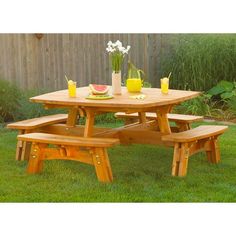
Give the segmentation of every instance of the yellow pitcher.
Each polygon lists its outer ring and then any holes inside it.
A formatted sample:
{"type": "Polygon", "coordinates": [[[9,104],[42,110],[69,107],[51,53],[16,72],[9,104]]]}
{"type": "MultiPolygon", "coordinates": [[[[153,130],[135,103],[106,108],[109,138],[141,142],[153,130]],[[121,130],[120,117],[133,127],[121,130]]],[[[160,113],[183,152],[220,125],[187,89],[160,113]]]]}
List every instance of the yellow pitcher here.
{"type": "Polygon", "coordinates": [[[131,92],[140,92],[142,87],[142,80],[139,78],[130,78],[126,80],[126,86],[128,91],[131,92]]]}
{"type": "Polygon", "coordinates": [[[141,92],[141,91],[143,84],[143,80],[141,78],[141,74],[144,75],[144,72],[142,70],[138,69],[129,61],[128,64],[128,77],[126,81],[126,85],[128,92],[141,92]]]}

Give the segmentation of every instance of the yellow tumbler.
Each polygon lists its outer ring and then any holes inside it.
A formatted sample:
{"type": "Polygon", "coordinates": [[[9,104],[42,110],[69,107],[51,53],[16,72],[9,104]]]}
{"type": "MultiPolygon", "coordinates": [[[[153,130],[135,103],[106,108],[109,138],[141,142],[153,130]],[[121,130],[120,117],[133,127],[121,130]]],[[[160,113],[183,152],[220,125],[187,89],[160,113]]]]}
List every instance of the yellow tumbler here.
{"type": "Polygon", "coordinates": [[[68,89],[69,97],[76,97],[76,82],[75,82],[71,80],[69,80],[68,83],[68,89]]]}
{"type": "Polygon", "coordinates": [[[162,78],[161,81],[161,92],[164,94],[168,94],[169,86],[169,78],[165,77],[166,78],[162,78]]]}

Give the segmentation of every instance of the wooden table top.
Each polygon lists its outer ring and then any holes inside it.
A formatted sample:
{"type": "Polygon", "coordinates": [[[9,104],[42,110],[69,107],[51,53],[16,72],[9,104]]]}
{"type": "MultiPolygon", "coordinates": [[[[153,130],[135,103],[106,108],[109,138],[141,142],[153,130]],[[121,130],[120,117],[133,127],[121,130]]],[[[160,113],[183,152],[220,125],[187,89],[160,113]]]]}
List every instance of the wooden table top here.
{"type": "MultiPolygon", "coordinates": [[[[138,95],[135,93],[129,93],[126,88],[127,87],[122,87],[122,95],[114,95],[114,98],[105,100],[92,100],[86,99],[89,93],[89,87],[81,87],[77,89],[77,98],[70,98],[68,95],[68,90],[62,90],[49,93],[37,96],[31,98],[29,99],[33,102],[47,104],[51,104],[65,106],[77,106],[90,107],[113,108],[137,108],[154,107],[166,105],[171,104],[176,104],[190,99],[198,96],[202,93],[194,91],[174,90],[169,90],[169,94],[165,95],[162,94],[160,88],[142,88],[142,92],[138,94],[143,94],[147,96],[143,100],[130,98],[133,95],[138,95]]],[[[110,94],[112,89],[110,86],[109,92],[110,94]]]]}

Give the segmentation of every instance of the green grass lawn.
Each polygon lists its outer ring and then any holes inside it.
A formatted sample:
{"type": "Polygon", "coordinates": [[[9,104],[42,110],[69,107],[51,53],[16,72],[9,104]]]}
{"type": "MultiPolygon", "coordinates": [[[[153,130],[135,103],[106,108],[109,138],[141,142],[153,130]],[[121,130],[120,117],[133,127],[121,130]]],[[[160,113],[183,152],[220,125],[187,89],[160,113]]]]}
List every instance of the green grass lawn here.
{"type": "Polygon", "coordinates": [[[171,167],[173,150],[156,146],[144,145],[120,146],[109,149],[109,154],[114,177],[114,182],[110,184],[98,183],[93,166],[71,161],[45,161],[44,170],[41,174],[33,175],[26,174],[26,162],[19,162],[15,161],[16,132],[0,128],[0,202],[236,202],[236,126],[230,126],[229,130],[220,138],[222,161],[217,165],[208,163],[204,154],[198,154],[191,157],[189,163],[188,174],[185,178],[171,177],[171,167]]]}

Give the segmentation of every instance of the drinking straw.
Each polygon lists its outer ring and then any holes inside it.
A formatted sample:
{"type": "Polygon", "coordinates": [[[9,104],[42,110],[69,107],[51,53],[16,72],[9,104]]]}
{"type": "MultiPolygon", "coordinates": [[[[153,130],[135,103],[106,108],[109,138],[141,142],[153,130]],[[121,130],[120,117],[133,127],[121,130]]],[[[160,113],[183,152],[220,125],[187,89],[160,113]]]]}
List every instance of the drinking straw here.
{"type": "Polygon", "coordinates": [[[68,83],[69,81],[66,75],[65,76],[65,77],[67,81],[68,83]]]}
{"type": "Polygon", "coordinates": [[[171,71],[168,76],[168,80],[169,79],[172,73],[171,71]]]}

